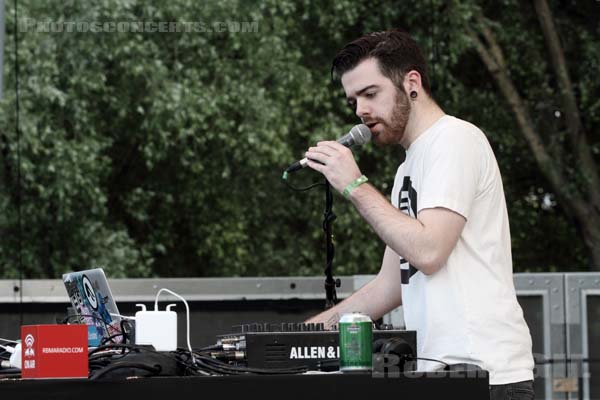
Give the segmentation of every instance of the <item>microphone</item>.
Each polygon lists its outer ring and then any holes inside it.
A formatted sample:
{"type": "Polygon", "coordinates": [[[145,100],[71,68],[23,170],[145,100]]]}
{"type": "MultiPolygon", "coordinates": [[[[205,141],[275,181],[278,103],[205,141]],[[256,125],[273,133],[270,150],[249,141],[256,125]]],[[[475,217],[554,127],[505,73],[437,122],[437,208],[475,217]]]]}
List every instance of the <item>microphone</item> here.
{"type": "MultiPolygon", "coordinates": [[[[361,145],[365,144],[371,140],[371,131],[367,126],[363,124],[359,124],[354,126],[348,133],[336,141],[346,147],[350,148],[356,145],[361,145]]],[[[308,158],[304,158],[301,160],[297,161],[289,166],[284,173],[289,173],[294,172],[303,168],[307,166],[308,158]]]]}

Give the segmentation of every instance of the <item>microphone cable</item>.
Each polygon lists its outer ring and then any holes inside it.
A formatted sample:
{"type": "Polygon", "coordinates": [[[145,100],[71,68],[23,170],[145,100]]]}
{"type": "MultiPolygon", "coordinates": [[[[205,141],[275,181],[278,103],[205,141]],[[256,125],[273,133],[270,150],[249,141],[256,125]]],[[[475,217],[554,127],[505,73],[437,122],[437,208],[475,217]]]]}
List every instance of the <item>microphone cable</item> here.
{"type": "Polygon", "coordinates": [[[289,174],[288,170],[285,170],[282,176],[282,181],[291,189],[297,192],[302,192],[307,191],[319,186],[325,186],[325,184],[323,183],[316,182],[308,186],[303,188],[299,188],[291,184],[288,179],[289,174]]]}
{"type": "Polygon", "coordinates": [[[291,189],[297,192],[304,192],[320,186],[326,186],[324,185],[326,184],[317,182],[303,188],[300,188],[296,187],[289,182],[287,178],[287,173],[284,173],[284,175],[282,178],[283,182],[291,189]]]}

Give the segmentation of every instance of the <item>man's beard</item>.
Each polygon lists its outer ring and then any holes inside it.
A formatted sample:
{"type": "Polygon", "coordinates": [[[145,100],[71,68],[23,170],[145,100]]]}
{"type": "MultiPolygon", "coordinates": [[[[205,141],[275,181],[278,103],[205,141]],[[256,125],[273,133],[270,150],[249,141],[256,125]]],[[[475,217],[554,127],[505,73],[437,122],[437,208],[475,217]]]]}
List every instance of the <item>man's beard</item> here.
{"type": "Polygon", "coordinates": [[[406,126],[407,126],[411,109],[411,105],[407,95],[401,90],[397,88],[394,102],[394,106],[392,110],[391,121],[381,121],[384,127],[383,131],[377,138],[377,144],[383,145],[392,144],[399,144],[405,135],[406,126]]]}

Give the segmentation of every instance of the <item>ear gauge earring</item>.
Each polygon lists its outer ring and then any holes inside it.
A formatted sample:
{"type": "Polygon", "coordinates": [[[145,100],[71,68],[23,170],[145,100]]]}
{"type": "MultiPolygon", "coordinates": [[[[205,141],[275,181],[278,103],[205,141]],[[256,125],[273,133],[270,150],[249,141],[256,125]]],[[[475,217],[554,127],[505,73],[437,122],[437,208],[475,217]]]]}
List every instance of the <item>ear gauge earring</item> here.
{"type": "Polygon", "coordinates": [[[410,98],[414,100],[415,99],[416,99],[418,94],[417,93],[416,91],[411,91],[410,94],[410,98]]]}

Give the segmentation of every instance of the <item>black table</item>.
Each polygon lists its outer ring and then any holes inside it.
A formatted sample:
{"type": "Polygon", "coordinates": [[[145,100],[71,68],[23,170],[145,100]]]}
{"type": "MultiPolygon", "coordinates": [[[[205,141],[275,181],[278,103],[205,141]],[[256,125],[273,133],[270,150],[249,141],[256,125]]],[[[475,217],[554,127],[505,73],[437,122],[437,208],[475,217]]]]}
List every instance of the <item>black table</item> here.
{"type": "Polygon", "coordinates": [[[138,399],[148,400],[215,399],[250,399],[271,400],[318,399],[349,400],[353,399],[372,400],[375,395],[379,399],[428,399],[447,398],[476,399],[480,400],[489,398],[488,373],[470,374],[455,372],[418,373],[414,372],[384,377],[376,377],[369,373],[355,374],[252,375],[234,376],[172,377],[134,378],[123,380],[100,381],[82,380],[28,380],[6,379],[0,380],[0,393],[3,399],[35,400],[44,399],[66,400],[70,399],[83,400],[138,399]]]}

